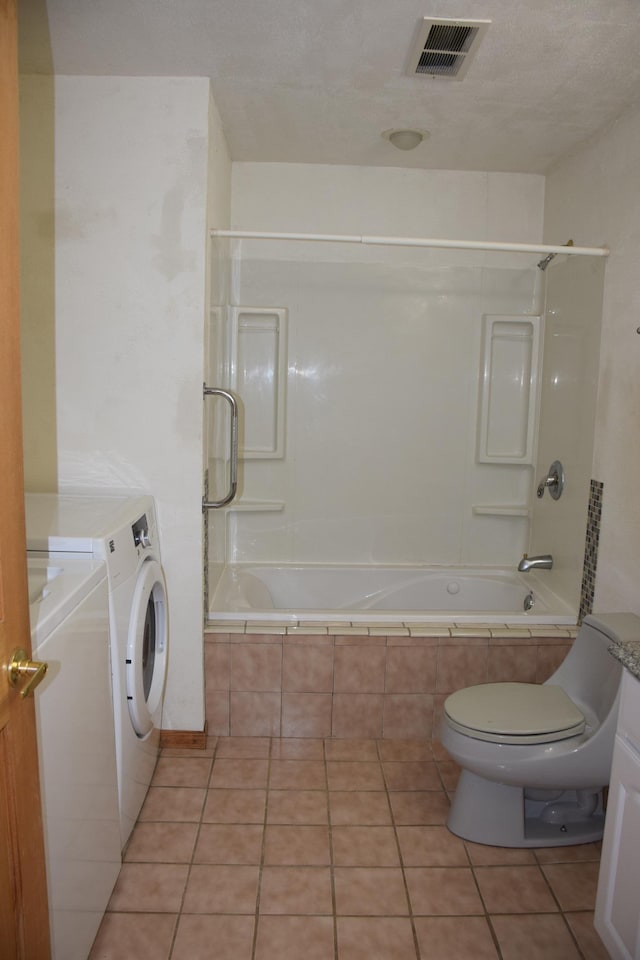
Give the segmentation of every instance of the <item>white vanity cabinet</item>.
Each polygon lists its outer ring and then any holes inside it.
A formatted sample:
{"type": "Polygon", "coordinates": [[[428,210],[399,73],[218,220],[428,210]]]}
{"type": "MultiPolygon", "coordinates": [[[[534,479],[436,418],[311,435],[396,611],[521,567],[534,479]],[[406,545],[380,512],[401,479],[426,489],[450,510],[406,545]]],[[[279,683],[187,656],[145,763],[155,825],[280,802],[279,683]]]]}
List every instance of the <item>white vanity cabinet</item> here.
{"type": "Polygon", "coordinates": [[[595,913],[595,926],[612,960],[640,960],[640,682],[626,670],[623,679],[618,728],[615,743],[595,913]]]}

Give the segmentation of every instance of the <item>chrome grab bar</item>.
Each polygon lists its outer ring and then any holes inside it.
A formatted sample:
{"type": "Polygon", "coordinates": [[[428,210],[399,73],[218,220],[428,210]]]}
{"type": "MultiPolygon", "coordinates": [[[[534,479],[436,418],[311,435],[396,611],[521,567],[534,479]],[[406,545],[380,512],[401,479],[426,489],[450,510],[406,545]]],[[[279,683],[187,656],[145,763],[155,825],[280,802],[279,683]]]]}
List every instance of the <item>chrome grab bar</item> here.
{"type": "Polygon", "coordinates": [[[237,487],[238,455],[238,403],[236,397],[230,392],[220,388],[208,387],[203,383],[203,396],[219,396],[224,398],[231,406],[230,458],[230,487],[225,497],[216,501],[208,501],[203,497],[202,506],[203,510],[223,507],[232,501],[236,495],[237,487]]]}

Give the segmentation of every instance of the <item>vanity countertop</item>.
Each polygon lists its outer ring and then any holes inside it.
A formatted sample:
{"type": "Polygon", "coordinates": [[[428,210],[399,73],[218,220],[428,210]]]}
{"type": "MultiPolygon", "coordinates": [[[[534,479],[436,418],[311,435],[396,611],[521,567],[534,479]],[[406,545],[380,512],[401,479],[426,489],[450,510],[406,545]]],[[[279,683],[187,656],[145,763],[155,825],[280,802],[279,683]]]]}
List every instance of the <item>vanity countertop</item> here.
{"type": "Polygon", "coordinates": [[[640,680],[640,640],[621,640],[616,642],[609,647],[609,651],[616,659],[620,661],[623,665],[635,678],[640,680]]]}

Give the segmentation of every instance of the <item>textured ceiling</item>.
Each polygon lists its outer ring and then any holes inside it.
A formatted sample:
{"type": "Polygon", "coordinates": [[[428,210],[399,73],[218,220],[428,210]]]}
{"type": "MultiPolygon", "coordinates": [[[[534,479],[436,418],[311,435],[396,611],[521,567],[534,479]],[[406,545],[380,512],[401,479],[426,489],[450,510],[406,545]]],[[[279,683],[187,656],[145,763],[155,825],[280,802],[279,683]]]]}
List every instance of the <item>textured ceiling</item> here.
{"type": "Polygon", "coordinates": [[[23,0],[19,0],[21,70],[76,75],[209,76],[233,160],[303,162],[529,172],[542,173],[640,98],[640,0],[47,0],[23,0]],[[465,79],[458,81],[408,76],[406,69],[409,51],[423,16],[492,20],[465,79]],[[432,136],[412,152],[399,151],[380,136],[383,130],[400,127],[427,128],[432,136]]]}

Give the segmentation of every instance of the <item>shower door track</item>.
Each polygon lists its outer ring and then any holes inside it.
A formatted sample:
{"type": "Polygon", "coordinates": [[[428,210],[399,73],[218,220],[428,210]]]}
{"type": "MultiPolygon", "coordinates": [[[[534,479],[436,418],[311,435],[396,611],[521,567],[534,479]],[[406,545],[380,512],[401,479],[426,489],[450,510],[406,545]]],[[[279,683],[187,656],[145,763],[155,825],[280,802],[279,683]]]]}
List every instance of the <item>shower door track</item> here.
{"type": "Polygon", "coordinates": [[[382,236],[291,233],[214,229],[210,231],[211,238],[221,238],[344,243],[380,246],[397,246],[511,252],[538,254],[565,254],[569,256],[584,256],[607,257],[610,252],[608,247],[591,247],[487,241],[481,241],[382,236]]]}

